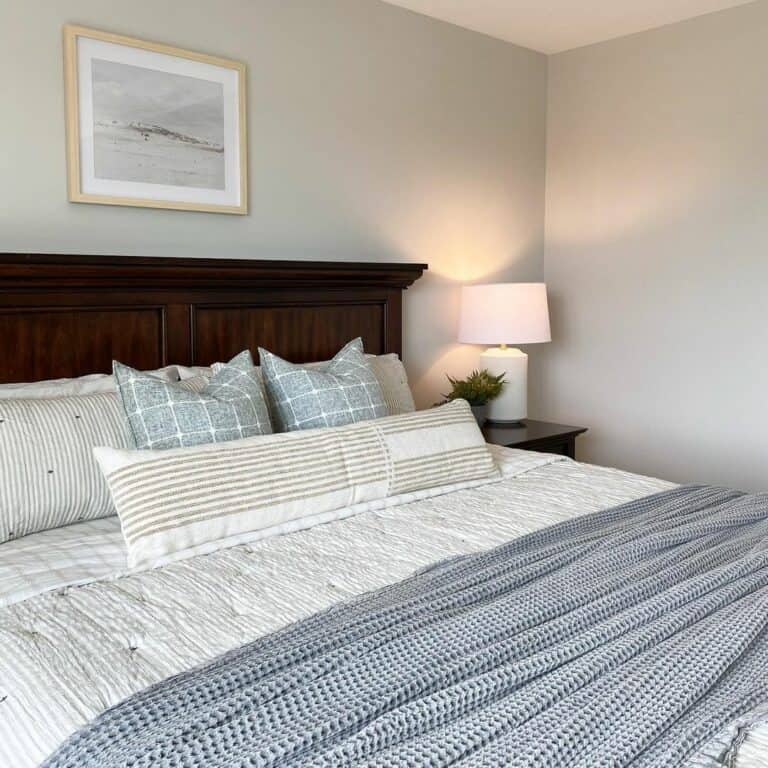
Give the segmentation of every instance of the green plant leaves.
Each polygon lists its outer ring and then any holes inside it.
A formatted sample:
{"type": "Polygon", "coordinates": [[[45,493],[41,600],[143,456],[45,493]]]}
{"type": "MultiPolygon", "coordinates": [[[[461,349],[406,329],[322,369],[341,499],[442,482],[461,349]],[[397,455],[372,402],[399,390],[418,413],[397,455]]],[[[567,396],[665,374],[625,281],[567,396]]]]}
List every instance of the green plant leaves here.
{"type": "Polygon", "coordinates": [[[465,379],[456,379],[447,375],[448,380],[452,387],[451,392],[442,395],[448,400],[465,399],[472,406],[481,406],[496,398],[501,392],[505,383],[503,374],[496,376],[486,369],[479,371],[475,370],[465,379]]]}

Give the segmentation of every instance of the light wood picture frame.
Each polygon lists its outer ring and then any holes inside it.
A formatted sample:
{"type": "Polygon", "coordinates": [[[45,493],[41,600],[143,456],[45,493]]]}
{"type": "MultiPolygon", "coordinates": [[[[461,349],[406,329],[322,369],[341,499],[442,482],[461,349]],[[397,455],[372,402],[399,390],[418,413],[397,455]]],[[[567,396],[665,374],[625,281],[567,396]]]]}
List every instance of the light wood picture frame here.
{"type": "Polygon", "coordinates": [[[247,214],[246,70],[245,63],[74,25],[66,25],[63,30],[68,182],[68,197],[71,202],[239,214],[247,214]]]}

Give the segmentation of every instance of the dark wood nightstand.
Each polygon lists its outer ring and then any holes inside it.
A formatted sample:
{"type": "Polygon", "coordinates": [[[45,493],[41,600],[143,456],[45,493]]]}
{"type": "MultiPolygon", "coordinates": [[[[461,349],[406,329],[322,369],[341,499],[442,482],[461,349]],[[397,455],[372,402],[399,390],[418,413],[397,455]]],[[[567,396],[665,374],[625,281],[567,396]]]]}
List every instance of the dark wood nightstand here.
{"type": "Polygon", "coordinates": [[[509,447],[542,452],[561,454],[575,459],[575,442],[577,436],[586,432],[588,428],[557,424],[527,419],[522,421],[520,425],[500,425],[489,423],[482,427],[482,431],[488,443],[509,447]]]}

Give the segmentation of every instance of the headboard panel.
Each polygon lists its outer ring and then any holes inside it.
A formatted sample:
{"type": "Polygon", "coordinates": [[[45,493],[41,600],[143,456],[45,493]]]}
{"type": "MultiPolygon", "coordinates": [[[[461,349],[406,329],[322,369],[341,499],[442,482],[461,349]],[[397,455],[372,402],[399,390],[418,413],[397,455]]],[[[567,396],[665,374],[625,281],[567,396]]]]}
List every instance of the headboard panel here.
{"type": "Polygon", "coordinates": [[[296,261],[275,261],[4,254],[0,255],[0,382],[30,381],[110,371],[113,358],[145,370],[171,363],[206,365],[260,345],[298,363],[329,358],[351,337],[362,335],[367,350],[373,353],[402,352],[401,293],[425,271],[427,265],[296,261]]]}

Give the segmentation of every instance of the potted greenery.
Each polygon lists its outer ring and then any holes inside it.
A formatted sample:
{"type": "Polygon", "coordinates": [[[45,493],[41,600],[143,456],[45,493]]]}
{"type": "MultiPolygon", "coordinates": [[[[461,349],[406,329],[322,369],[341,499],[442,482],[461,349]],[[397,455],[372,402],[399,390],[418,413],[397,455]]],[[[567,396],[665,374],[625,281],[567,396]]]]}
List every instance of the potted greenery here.
{"type": "Polygon", "coordinates": [[[461,398],[468,402],[477,421],[481,427],[486,420],[489,402],[499,396],[505,383],[503,374],[497,376],[492,374],[489,370],[484,369],[479,371],[475,370],[466,379],[457,379],[447,376],[452,388],[450,392],[442,395],[448,401],[461,398]]]}

